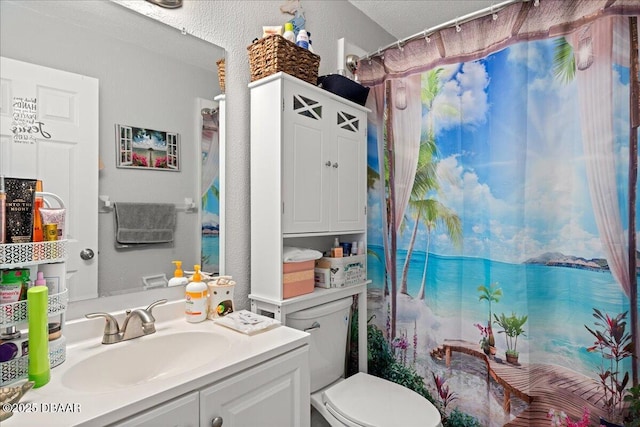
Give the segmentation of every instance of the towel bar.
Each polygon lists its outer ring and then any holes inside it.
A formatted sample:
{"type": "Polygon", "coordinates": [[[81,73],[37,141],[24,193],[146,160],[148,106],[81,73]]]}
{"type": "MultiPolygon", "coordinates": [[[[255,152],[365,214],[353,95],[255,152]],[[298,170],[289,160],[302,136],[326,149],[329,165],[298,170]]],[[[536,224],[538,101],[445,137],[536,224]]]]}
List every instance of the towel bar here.
{"type": "MultiPolygon", "coordinates": [[[[110,200],[110,196],[106,195],[99,195],[99,213],[105,213],[112,212],[114,208],[114,201],[110,200]]],[[[188,213],[198,213],[198,208],[196,204],[192,198],[184,198],[184,205],[176,205],[176,211],[182,211],[188,213]]]]}

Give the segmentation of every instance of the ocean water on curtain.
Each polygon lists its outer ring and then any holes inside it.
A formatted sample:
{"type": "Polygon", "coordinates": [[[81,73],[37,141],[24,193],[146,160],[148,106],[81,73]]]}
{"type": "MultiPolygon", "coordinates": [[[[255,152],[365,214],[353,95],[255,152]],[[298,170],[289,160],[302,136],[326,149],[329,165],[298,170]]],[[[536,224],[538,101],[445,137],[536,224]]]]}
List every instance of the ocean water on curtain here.
{"type": "Polygon", "coordinates": [[[218,270],[219,262],[219,236],[203,235],[202,238],[202,255],[203,259],[207,260],[206,265],[214,267],[218,270]]]}
{"type": "MultiPolygon", "coordinates": [[[[518,339],[518,348],[522,360],[534,363],[557,364],[592,377],[601,358],[598,354],[585,351],[594,341],[584,325],[594,328],[593,307],[612,315],[629,310],[628,300],[619,286],[608,271],[592,271],[575,268],[527,264],[511,264],[479,258],[459,257],[447,257],[429,254],[426,284],[425,299],[422,303],[414,299],[415,303],[424,304],[437,321],[430,324],[417,324],[418,328],[434,328],[425,334],[432,333],[439,344],[444,339],[464,339],[473,342],[479,341],[479,334],[473,323],[486,323],[488,319],[488,306],[486,301],[479,301],[478,286],[497,282],[502,289],[503,295],[498,303],[491,304],[493,313],[510,315],[512,311],[519,315],[526,314],[530,317],[524,327],[526,336],[518,339]]],[[[407,289],[410,296],[417,297],[421,285],[425,258],[424,252],[413,252],[408,275],[407,289]]],[[[379,259],[384,259],[382,247],[371,245],[368,250],[376,252],[379,258],[368,255],[368,277],[373,281],[369,289],[383,288],[384,267],[379,259]]],[[[398,250],[398,287],[407,251],[398,250]]],[[[497,346],[505,349],[504,334],[496,334],[497,346]]],[[[424,358],[432,348],[418,348],[424,358]]],[[[631,370],[630,362],[623,368],[631,370]]],[[[494,326],[494,333],[500,329],[494,326]]]]}

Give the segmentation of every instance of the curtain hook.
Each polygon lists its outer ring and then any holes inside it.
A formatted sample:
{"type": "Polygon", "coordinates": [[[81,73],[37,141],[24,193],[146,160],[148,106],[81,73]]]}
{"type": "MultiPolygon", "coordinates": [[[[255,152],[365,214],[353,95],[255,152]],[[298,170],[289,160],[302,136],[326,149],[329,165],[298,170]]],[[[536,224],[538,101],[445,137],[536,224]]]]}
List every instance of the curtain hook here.
{"type": "Polygon", "coordinates": [[[491,6],[490,11],[492,15],[492,19],[493,21],[497,20],[498,16],[498,14],[494,12],[494,5],[492,2],[491,6]]]}
{"type": "Polygon", "coordinates": [[[455,23],[456,32],[460,32],[461,30],[461,28],[459,24],[458,23],[458,18],[456,18],[455,23]]]}
{"type": "Polygon", "coordinates": [[[404,48],[402,47],[401,42],[399,39],[397,42],[397,46],[400,51],[403,52],[404,48]]]}
{"type": "Polygon", "coordinates": [[[535,0],[534,3],[534,7],[538,7],[539,5],[539,0],[535,0]]]}

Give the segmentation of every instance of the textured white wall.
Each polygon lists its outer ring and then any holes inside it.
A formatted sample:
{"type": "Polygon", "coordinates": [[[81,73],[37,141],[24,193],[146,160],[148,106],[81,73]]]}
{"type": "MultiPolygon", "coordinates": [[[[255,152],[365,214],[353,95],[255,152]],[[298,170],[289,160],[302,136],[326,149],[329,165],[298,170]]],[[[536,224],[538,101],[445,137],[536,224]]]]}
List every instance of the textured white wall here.
{"type": "MultiPolygon", "coordinates": [[[[291,17],[280,12],[280,7],[286,0],[243,1],[212,0],[185,0],[183,7],[176,9],[164,9],[142,0],[112,0],[146,15],[225,48],[227,53],[226,66],[227,121],[227,158],[226,230],[227,235],[226,254],[226,273],[232,275],[237,282],[236,299],[237,309],[248,308],[248,294],[250,290],[250,254],[249,145],[250,141],[249,122],[250,98],[247,86],[250,81],[247,48],[254,38],[262,36],[262,25],[281,25],[291,17]]],[[[320,75],[336,72],[336,41],[342,37],[370,52],[393,41],[395,39],[346,0],[302,0],[307,30],[311,32],[315,53],[321,56],[320,75]]]]}

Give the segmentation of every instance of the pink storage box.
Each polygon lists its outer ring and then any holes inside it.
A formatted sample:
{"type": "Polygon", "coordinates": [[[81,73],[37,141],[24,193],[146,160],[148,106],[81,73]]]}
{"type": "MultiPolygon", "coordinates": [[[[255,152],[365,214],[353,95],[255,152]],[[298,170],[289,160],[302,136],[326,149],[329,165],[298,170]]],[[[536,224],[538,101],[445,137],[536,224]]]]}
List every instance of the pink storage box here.
{"type": "Polygon", "coordinates": [[[314,259],[309,261],[283,263],[283,298],[285,299],[313,292],[314,288],[314,273],[315,263],[314,259]]]}

